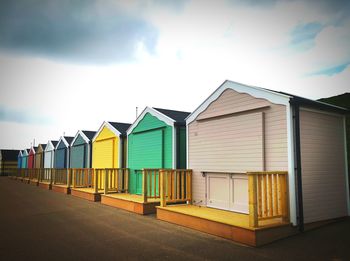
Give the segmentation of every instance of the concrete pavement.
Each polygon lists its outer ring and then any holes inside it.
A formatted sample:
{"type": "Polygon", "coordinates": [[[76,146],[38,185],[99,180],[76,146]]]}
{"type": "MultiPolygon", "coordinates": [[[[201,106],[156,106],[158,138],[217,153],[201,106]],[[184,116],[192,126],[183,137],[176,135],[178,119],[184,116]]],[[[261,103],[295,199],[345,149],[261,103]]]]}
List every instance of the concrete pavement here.
{"type": "Polygon", "coordinates": [[[258,248],[253,248],[240,245],[227,240],[157,220],[154,216],[141,216],[121,210],[62,194],[12,180],[6,177],[0,177],[0,260],[20,260],[24,259],[35,260],[155,260],[267,260],[350,260],[350,220],[343,221],[295,236],[258,248]]]}

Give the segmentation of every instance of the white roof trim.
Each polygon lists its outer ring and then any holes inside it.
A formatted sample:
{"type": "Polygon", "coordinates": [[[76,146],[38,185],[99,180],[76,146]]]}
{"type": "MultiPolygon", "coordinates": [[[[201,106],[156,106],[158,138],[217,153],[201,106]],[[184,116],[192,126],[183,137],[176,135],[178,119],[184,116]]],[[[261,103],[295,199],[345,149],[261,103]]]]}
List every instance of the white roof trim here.
{"type": "Polygon", "coordinates": [[[100,133],[103,129],[105,127],[106,127],[111,131],[117,136],[120,137],[121,135],[121,133],[108,122],[106,121],[105,120],[98,130],[94,136],[92,140],[92,142],[94,142],[100,133]]]}
{"type": "Polygon", "coordinates": [[[63,137],[65,136],[61,136],[55,148],[57,150],[59,145],[61,142],[62,140],[63,142],[68,149],[69,145],[65,138],[63,137]]]}
{"type": "Polygon", "coordinates": [[[278,93],[257,87],[251,86],[246,85],[231,81],[226,80],[223,84],[214,91],[205,101],[186,118],[186,123],[187,125],[196,119],[198,115],[204,111],[212,102],[219,98],[220,95],[227,89],[231,89],[240,93],[245,93],[250,95],[256,98],[262,98],[276,104],[287,105],[292,97],[284,94],[278,93]]]}
{"type": "Polygon", "coordinates": [[[23,154],[22,155],[22,150],[20,150],[18,156],[22,156],[23,154]]]}
{"type": "Polygon", "coordinates": [[[70,145],[71,146],[73,146],[74,142],[75,142],[79,135],[83,138],[86,143],[88,144],[90,140],[88,138],[83,132],[82,130],[79,130],[75,136],[73,140],[70,145]]]}
{"type": "Polygon", "coordinates": [[[133,124],[129,127],[127,131],[127,135],[129,135],[138,124],[144,117],[147,113],[149,113],[153,116],[164,122],[169,125],[173,127],[174,127],[175,120],[174,120],[167,116],[157,110],[147,106],[143,111],[137,118],[133,124]]]}
{"type": "Polygon", "coordinates": [[[32,152],[33,150],[33,154],[36,154],[34,147],[35,146],[31,146],[31,148],[29,150],[28,156],[31,150],[32,152]]]}
{"type": "Polygon", "coordinates": [[[23,156],[28,156],[28,152],[27,149],[22,150],[24,151],[23,156]]]}
{"type": "Polygon", "coordinates": [[[44,151],[46,152],[51,151],[53,151],[55,149],[55,145],[54,147],[53,144],[51,140],[49,140],[46,145],[46,147],[44,151]],[[51,146],[52,149],[50,149],[51,146]]]}

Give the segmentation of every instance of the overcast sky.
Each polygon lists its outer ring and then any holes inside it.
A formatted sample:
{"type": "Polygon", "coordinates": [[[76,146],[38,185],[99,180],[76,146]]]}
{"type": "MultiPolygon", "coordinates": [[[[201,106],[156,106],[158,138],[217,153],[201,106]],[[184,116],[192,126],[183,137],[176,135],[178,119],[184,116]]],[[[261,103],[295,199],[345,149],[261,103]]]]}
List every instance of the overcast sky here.
{"type": "Polygon", "coordinates": [[[0,148],[24,149],[29,147],[34,138],[36,144],[58,139],[64,133],[73,137],[78,130],[97,130],[104,120],[132,123],[135,119],[135,108],[139,107],[139,113],[146,106],[192,111],[226,79],[315,99],[350,92],[350,1],[330,0],[309,1],[245,0],[207,1],[201,0],[129,0],[125,1],[93,0],[0,0],[0,148]]]}

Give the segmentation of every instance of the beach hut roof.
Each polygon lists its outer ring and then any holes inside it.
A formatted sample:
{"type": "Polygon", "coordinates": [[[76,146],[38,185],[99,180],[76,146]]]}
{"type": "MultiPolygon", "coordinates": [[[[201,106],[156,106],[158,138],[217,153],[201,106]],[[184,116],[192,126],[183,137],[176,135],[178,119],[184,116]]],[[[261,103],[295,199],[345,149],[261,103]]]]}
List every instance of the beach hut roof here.
{"type": "Polygon", "coordinates": [[[9,161],[17,161],[19,152],[19,150],[13,150],[3,149],[1,150],[2,160],[9,161]]]}
{"type": "Polygon", "coordinates": [[[156,108],[150,107],[146,107],[142,112],[137,118],[135,122],[128,128],[127,132],[128,136],[138,124],[144,117],[147,113],[149,113],[154,116],[158,118],[160,120],[173,127],[176,125],[185,125],[185,119],[190,113],[188,112],[171,110],[167,109],[156,108]]]}
{"type": "Polygon", "coordinates": [[[273,103],[278,104],[286,105],[293,104],[299,106],[303,106],[310,107],[321,110],[343,114],[349,113],[349,110],[338,106],[332,105],[322,102],[313,100],[290,94],[285,92],[281,92],[255,86],[251,86],[228,80],[227,80],[222,84],[196,109],[186,118],[187,125],[188,124],[197,118],[198,115],[202,112],[214,101],[227,89],[231,89],[240,93],[245,93],[257,98],[260,98],[268,100],[273,103]]]}
{"type": "Polygon", "coordinates": [[[75,142],[79,135],[83,138],[86,143],[88,143],[92,140],[96,133],[95,131],[89,131],[83,130],[79,130],[70,144],[72,146],[75,142]]]}
{"type": "Polygon", "coordinates": [[[152,108],[167,116],[172,119],[179,124],[185,124],[185,120],[188,115],[190,115],[190,112],[179,111],[166,109],[158,108],[154,108],[154,107],[152,108]]]}

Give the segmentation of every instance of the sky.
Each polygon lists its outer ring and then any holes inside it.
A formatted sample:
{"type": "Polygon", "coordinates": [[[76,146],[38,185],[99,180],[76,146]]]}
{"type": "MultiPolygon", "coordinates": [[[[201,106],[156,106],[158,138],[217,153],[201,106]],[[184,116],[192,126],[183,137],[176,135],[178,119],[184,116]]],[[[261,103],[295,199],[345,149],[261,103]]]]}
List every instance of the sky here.
{"type": "Polygon", "coordinates": [[[346,0],[218,0],[214,1],[198,0],[130,0],[126,1],[98,0],[1,0],[0,8],[0,148],[15,149],[29,148],[33,144],[45,143],[49,140],[58,140],[61,135],[74,136],[78,130],[97,130],[104,121],[112,121],[132,123],[136,117],[136,106],[139,114],[147,106],[192,112],[218,87],[227,79],[245,84],[286,92],[312,99],[333,96],[350,91],[350,1],[346,0]]]}

